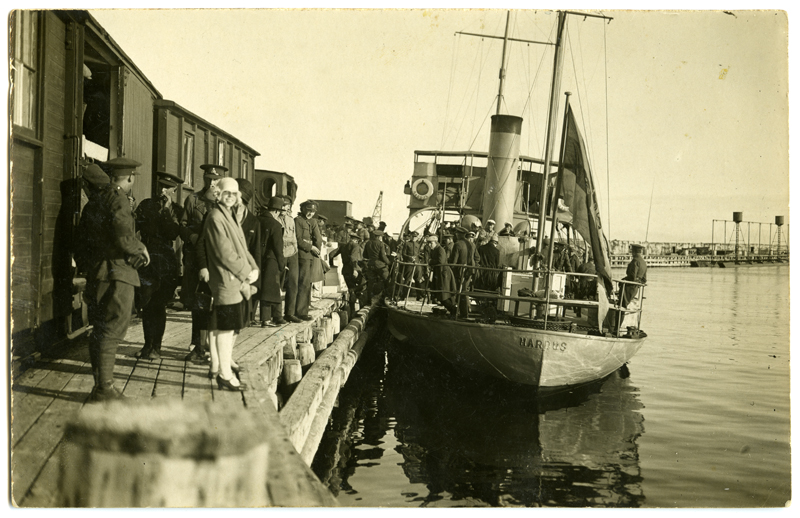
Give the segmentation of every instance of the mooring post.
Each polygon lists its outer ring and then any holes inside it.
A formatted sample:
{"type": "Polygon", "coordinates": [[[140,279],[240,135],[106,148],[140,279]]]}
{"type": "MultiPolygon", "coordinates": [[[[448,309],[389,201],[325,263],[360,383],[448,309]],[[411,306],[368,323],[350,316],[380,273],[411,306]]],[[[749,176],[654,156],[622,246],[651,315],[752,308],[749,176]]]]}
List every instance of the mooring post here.
{"type": "Polygon", "coordinates": [[[59,484],[59,507],[180,507],[184,508],[249,507],[262,507],[270,505],[267,489],[268,463],[268,445],[253,415],[242,406],[207,403],[192,403],[171,398],[149,400],[116,401],[86,406],[72,423],[68,423],[62,447],[59,484]]]}

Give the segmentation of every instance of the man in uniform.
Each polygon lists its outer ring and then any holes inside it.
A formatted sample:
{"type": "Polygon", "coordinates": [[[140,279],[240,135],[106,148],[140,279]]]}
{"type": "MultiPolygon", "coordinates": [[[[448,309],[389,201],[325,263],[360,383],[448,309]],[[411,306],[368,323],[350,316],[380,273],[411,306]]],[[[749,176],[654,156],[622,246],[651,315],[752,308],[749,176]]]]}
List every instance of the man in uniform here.
{"type": "MultiPolygon", "coordinates": [[[[458,239],[455,243],[449,259],[454,274],[456,289],[462,292],[469,291],[471,282],[472,273],[472,268],[468,268],[475,265],[475,250],[473,245],[469,241],[467,236],[469,232],[465,227],[457,226],[455,229],[458,239]]],[[[463,318],[467,318],[469,314],[470,301],[468,296],[462,294],[458,300],[459,317],[463,318]]]]}
{"type": "Polygon", "coordinates": [[[199,167],[204,170],[204,186],[202,190],[187,197],[184,202],[184,212],[180,221],[180,236],[183,242],[183,280],[181,292],[181,298],[184,304],[190,308],[192,313],[192,330],[190,348],[192,349],[185,359],[189,361],[201,361],[205,359],[205,350],[207,346],[204,342],[201,331],[202,321],[208,317],[201,311],[195,308],[195,293],[200,282],[200,270],[197,260],[196,245],[201,236],[205,217],[212,207],[219,195],[217,184],[227,170],[226,167],[214,164],[205,164],[199,167]]]}
{"type": "MultiPolygon", "coordinates": [[[[646,284],[646,277],[647,267],[646,262],[643,256],[644,250],[644,246],[636,244],[631,245],[633,257],[627,268],[624,280],[636,282],[637,283],[646,284]]],[[[635,285],[628,285],[626,284],[622,290],[621,297],[621,306],[627,308],[630,302],[634,300],[638,295],[639,287],[635,285]]]]}
{"type": "Polygon", "coordinates": [[[135,225],[128,198],[135,181],[136,169],[141,163],[121,156],[106,162],[112,181],[88,201],[83,210],[78,229],[81,269],[87,273],[87,285],[85,293],[93,330],[89,340],[89,351],[95,382],[92,398],[93,402],[122,398],[122,392],[114,386],[113,373],[118,343],[125,337],[133,311],[135,287],[140,285],[136,268],[148,265],[150,259],[145,245],[135,237],[135,225]]]}
{"type": "Polygon", "coordinates": [[[294,314],[298,319],[305,321],[313,320],[308,314],[310,308],[313,266],[313,262],[320,258],[320,248],[323,242],[316,220],[314,216],[318,207],[316,202],[308,200],[300,204],[300,212],[294,221],[297,239],[299,272],[298,273],[298,286],[297,299],[294,314]]]}
{"type": "Polygon", "coordinates": [[[367,290],[370,298],[377,296],[381,296],[385,287],[385,283],[388,279],[389,273],[388,268],[389,262],[382,239],[383,232],[379,230],[373,230],[369,240],[364,246],[363,255],[367,265],[367,290]]]}
{"type": "MultiPolygon", "coordinates": [[[[406,241],[404,241],[400,251],[402,263],[418,263],[422,262],[420,256],[419,258],[421,243],[415,239],[420,235],[415,231],[407,233],[406,241]]],[[[403,265],[403,283],[408,286],[415,285],[417,289],[413,291],[418,301],[423,294],[422,283],[422,267],[414,265],[403,265]]],[[[404,298],[409,296],[412,292],[412,288],[405,286],[399,297],[404,298]]]]}
{"type": "Polygon", "coordinates": [[[348,300],[352,311],[355,311],[355,301],[360,297],[365,281],[361,266],[363,259],[361,247],[359,243],[359,236],[352,231],[349,236],[349,242],[341,244],[340,251],[342,258],[342,273],[348,288],[348,300]]]}
{"type": "Polygon", "coordinates": [[[179,271],[176,254],[173,245],[179,234],[180,207],[176,207],[172,200],[178,185],[182,180],[170,174],[161,174],[158,180],[159,196],[141,201],[135,212],[136,226],[141,235],[141,240],[148,250],[151,258],[150,264],[139,270],[140,287],[137,291],[137,308],[141,316],[144,335],[144,347],[136,353],[137,357],[149,360],[160,359],[161,346],[166,324],[166,306],[172,299],[179,282],[179,271]]]}

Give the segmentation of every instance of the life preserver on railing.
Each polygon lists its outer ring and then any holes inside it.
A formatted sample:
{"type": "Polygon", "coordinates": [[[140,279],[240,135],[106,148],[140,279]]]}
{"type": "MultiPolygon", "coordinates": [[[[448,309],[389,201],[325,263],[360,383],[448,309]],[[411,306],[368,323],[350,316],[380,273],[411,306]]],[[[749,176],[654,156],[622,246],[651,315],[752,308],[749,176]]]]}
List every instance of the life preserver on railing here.
{"type": "Polygon", "coordinates": [[[430,180],[426,178],[420,178],[415,180],[411,187],[411,192],[413,196],[419,200],[423,201],[428,199],[433,193],[433,186],[430,180]]]}

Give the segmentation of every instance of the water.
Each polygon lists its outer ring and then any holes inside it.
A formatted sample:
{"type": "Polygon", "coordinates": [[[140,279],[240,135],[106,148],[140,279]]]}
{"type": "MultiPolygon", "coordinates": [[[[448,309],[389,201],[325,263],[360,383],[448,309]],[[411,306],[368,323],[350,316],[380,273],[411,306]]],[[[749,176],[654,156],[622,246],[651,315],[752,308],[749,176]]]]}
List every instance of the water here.
{"type": "Polygon", "coordinates": [[[768,266],[736,269],[650,269],[643,326],[650,338],[629,364],[606,380],[577,392],[537,398],[531,389],[485,379],[470,380],[436,358],[412,350],[388,338],[371,343],[348,380],[312,468],[346,507],[594,506],[599,507],[781,507],[791,498],[790,465],[789,268],[768,266]]]}

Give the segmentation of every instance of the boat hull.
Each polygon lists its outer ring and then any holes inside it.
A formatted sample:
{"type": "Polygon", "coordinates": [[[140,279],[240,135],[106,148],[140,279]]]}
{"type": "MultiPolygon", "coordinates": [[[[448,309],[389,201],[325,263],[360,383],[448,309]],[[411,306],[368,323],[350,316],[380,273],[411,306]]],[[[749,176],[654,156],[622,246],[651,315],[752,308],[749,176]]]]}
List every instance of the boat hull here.
{"type": "Polygon", "coordinates": [[[388,309],[388,323],[390,331],[395,338],[415,346],[431,349],[456,366],[517,383],[542,387],[557,387],[583,384],[600,379],[614,372],[628,361],[644,343],[645,338],[604,337],[557,331],[533,329],[505,324],[485,324],[452,320],[434,315],[414,313],[391,305],[388,309]]]}

